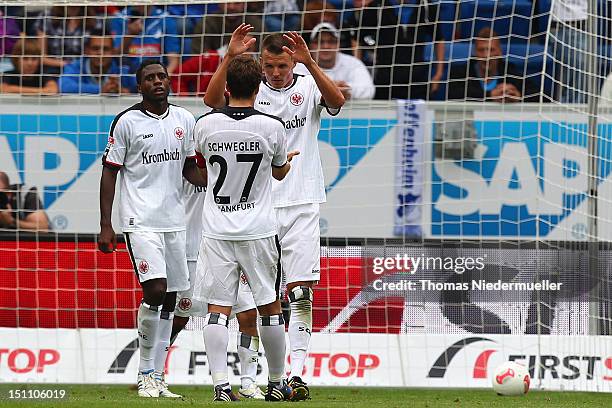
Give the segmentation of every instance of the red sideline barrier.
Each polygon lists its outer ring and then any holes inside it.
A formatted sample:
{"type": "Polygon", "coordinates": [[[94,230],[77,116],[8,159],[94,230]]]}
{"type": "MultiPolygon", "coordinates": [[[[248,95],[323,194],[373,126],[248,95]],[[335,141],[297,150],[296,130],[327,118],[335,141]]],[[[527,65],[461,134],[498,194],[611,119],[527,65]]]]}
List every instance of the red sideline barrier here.
{"type": "MultiPolygon", "coordinates": [[[[104,254],[96,250],[94,242],[74,242],[0,241],[0,327],[79,328],[134,328],[136,323],[136,310],[141,298],[141,291],[124,245],[119,245],[120,251],[113,254],[104,254]]],[[[324,328],[363,287],[362,259],[358,257],[321,258],[321,281],[315,289],[313,319],[315,332],[324,328]]],[[[404,299],[386,298],[371,303],[355,313],[338,331],[344,332],[399,333],[404,299]]]]}

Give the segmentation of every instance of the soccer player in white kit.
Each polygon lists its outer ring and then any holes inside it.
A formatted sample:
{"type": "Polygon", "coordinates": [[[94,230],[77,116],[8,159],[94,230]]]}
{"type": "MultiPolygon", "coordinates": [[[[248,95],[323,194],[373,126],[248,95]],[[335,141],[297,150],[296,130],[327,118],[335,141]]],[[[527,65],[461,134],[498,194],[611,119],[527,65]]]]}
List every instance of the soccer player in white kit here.
{"type": "Polygon", "coordinates": [[[280,274],[277,268],[278,254],[275,241],[276,223],[272,205],[272,177],[282,180],[290,169],[289,161],[296,152],[287,154],[284,124],[279,118],[259,112],[253,106],[261,80],[261,67],[254,59],[245,56],[231,60],[227,72],[227,87],[230,93],[229,105],[219,110],[214,110],[198,119],[194,132],[197,152],[206,160],[209,185],[204,203],[203,236],[199,255],[205,267],[201,296],[208,304],[204,339],[215,390],[214,401],[229,401],[236,400],[228,381],[227,354],[228,337],[227,322],[232,306],[236,304],[241,271],[245,276],[260,314],[259,334],[266,352],[269,373],[268,386],[265,397],[267,401],[280,401],[290,398],[291,390],[284,378],[285,345],[284,322],[279,299],[280,274]]]}
{"type": "MultiPolygon", "coordinates": [[[[195,186],[184,179],[183,184],[184,201],[186,214],[186,251],[190,285],[189,290],[178,292],[170,344],[171,346],[180,332],[187,324],[191,316],[200,316],[205,317],[207,313],[207,305],[194,294],[195,286],[204,273],[205,267],[201,260],[197,269],[198,253],[202,236],[202,224],[205,194],[206,188],[195,186]]],[[[264,395],[255,382],[258,365],[259,339],[256,322],[257,316],[256,306],[251,292],[246,280],[241,276],[238,295],[238,302],[232,309],[232,314],[236,314],[239,324],[239,330],[237,334],[237,349],[240,362],[241,384],[239,394],[245,398],[264,399],[264,395]]],[[[197,167],[205,167],[203,160],[197,167]]]]}
{"type": "MultiPolygon", "coordinates": [[[[273,34],[263,40],[261,58],[264,80],[260,86],[255,105],[257,110],[280,117],[283,121],[287,134],[288,149],[301,151],[301,157],[293,166],[292,170],[284,180],[273,183],[273,199],[278,225],[278,236],[281,252],[281,266],[286,277],[288,297],[290,302],[291,316],[288,329],[291,349],[291,371],[289,384],[294,390],[292,400],[309,399],[309,389],[301,377],[309,345],[312,328],[312,287],[318,282],[320,275],[320,253],[319,204],[325,202],[325,188],[317,140],[323,108],[331,115],[338,114],[345,101],[340,89],[315,63],[302,37],[294,31],[286,34],[273,34]],[[303,76],[292,73],[297,62],[304,64],[312,76],[303,76]]],[[[228,66],[235,57],[247,51],[255,40],[247,35],[253,27],[243,24],[234,31],[225,57],[210,82],[204,100],[205,104],[214,108],[225,106],[224,88],[228,66]]]]}
{"type": "Polygon", "coordinates": [[[182,194],[184,178],[201,187],[206,186],[206,180],[196,168],[193,136],[194,116],[185,109],[168,103],[170,84],[166,68],[157,61],[144,61],[135,74],[142,101],[117,115],[111,126],[108,143],[103,158],[103,167],[100,185],[100,216],[101,231],[98,240],[99,249],[107,254],[116,250],[116,238],[111,219],[117,173],[121,173],[119,208],[121,222],[129,254],[143,291],[143,298],[138,311],[138,327],[140,358],[138,376],[138,395],[142,397],[181,397],[168,391],[163,374],[170,338],[177,291],[189,289],[189,279],[186,258],[185,213],[182,194]]]}

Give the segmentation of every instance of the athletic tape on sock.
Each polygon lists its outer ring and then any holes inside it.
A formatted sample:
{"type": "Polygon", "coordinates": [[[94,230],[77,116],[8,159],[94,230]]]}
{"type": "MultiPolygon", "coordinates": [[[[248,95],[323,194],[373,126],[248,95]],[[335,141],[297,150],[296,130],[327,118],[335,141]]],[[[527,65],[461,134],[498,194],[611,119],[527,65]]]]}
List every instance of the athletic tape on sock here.
{"type": "Polygon", "coordinates": [[[141,301],[141,305],[146,308],[152,311],[156,312],[161,311],[162,307],[162,305],[160,305],[156,306],[147,304],[144,300],[144,299],[141,301]]]}
{"type": "Polygon", "coordinates": [[[266,316],[262,316],[260,317],[261,325],[264,326],[269,326],[284,325],[285,323],[282,313],[277,315],[266,316]]]}
{"type": "Polygon", "coordinates": [[[174,318],[174,314],[173,312],[165,311],[162,310],[160,314],[160,319],[169,320],[173,320],[174,318]]]}
{"type": "Polygon", "coordinates": [[[219,313],[208,313],[206,316],[205,320],[205,324],[217,324],[227,326],[228,324],[228,318],[226,315],[219,313]]]}
{"type": "Polygon", "coordinates": [[[240,332],[238,332],[237,337],[237,344],[242,347],[246,348],[253,351],[258,351],[259,349],[259,337],[251,336],[247,334],[240,332]]]}
{"type": "Polygon", "coordinates": [[[290,302],[294,302],[302,300],[311,301],[312,303],[313,296],[313,292],[311,288],[306,286],[295,286],[288,294],[290,302]]]}

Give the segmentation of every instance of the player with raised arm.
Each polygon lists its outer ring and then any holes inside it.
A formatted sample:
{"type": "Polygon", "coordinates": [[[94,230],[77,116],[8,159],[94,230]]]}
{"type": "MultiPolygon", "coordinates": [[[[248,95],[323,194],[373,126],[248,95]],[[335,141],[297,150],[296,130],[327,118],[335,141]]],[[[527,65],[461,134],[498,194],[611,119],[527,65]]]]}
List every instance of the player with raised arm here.
{"type": "MultiPolygon", "coordinates": [[[[170,344],[171,346],[180,332],[187,324],[191,316],[207,316],[207,305],[200,299],[194,295],[195,285],[202,277],[206,266],[201,262],[197,268],[198,254],[202,236],[202,224],[205,193],[206,189],[196,186],[184,179],[183,184],[184,201],[186,213],[187,261],[189,273],[190,288],[186,291],[178,292],[170,344]]],[[[232,313],[235,313],[239,324],[239,331],[237,335],[237,349],[240,362],[241,386],[238,393],[245,398],[264,399],[264,394],[255,382],[257,372],[259,352],[259,338],[257,328],[257,313],[252,294],[246,280],[241,277],[237,304],[232,309],[232,313]]],[[[198,163],[198,167],[206,167],[203,161],[198,163]]]]}
{"type": "Polygon", "coordinates": [[[142,101],[118,114],[111,125],[108,143],[102,161],[103,167],[100,185],[100,218],[101,230],[98,240],[99,249],[107,254],[116,250],[116,237],[111,221],[117,174],[121,174],[120,187],[119,212],[128,251],[143,291],[143,298],[138,311],[138,327],[140,358],[138,376],[138,395],[142,397],[181,397],[168,391],[163,374],[171,332],[177,291],[189,289],[189,279],[186,258],[185,213],[183,202],[183,177],[199,187],[206,187],[206,180],[196,167],[193,137],[194,117],[188,110],[168,103],[170,84],[166,68],[157,61],[144,61],[135,73],[142,101]]]}
{"type": "MultiPolygon", "coordinates": [[[[313,59],[303,38],[295,32],[284,34],[273,34],[266,37],[261,47],[261,61],[264,77],[254,106],[262,112],[280,117],[283,121],[287,134],[288,149],[301,151],[302,159],[296,162],[290,174],[283,181],[273,182],[273,203],[277,218],[282,270],[286,277],[291,316],[288,328],[291,352],[291,373],[289,383],[294,391],[292,400],[309,399],[309,389],[301,377],[309,345],[312,328],[312,288],[320,278],[320,253],[319,204],[325,201],[325,189],[317,139],[320,127],[321,112],[325,108],[329,114],[336,115],[345,102],[343,95],[334,82],[321,70],[313,59]],[[303,76],[292,73],[297,62],[304,64],[312,76],[303,76]]],[[[253,28],[242,23],[233,33],[225,56],[220,66],[213,76],[204,99],[205,104],[214,108],[220,108],[225,105],[224,89],[228,67],[237,56],[246,52],[255,40],[248,35],[253,28]]]]}
{"type": "Polygon", "coordinates": [[[284,124],[279,118],[259,112],[253,108],[261,79],[261,66],[251,58],[245,56],[232,59],[227,69],[227,87],[230,93],[229,106],[211,111],[198,119],[194,132],[196,140],[196,150],[206,161],[209,185],[204,202],[203,234],[198,263],[205,265],[201,288],[201,296],[208,304],[204,340],[215,391],[214,401],[236,401],[228,380],[227,354],[228,338],[227,320],[238,297],[240,273],[244,273],[260,315],[260,337],[265,349],[268,363],[269,379],[265,399],[269,401],[280,401],[291,397],[291,389],[284,378],[285,345],[284,322],[278,294],[280,278],[277,266],[278,254],[275,241],[276,222],[272,204],[272,177],[280,181],[289,173],[291,159],[297,152],[287,154],[284,124]]]}

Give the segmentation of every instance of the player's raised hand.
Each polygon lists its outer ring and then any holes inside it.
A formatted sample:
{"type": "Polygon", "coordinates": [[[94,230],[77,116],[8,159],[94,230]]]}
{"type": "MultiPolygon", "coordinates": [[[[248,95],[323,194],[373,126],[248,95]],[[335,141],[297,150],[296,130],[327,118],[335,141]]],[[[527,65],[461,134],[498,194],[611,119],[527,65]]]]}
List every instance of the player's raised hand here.
{"type": "Polygon", "coordinates": [[[256,41],[256,38],[250,36],[249,34],[254,28],[253,26],[248,24],[242,23],[233,31],[227,50],[227,55],[231,57],[235,57],[249,50],[253,45],[256,41]]]}
{"type": "Polygon", "coordinates": [[[287,153],[287,161],[290,163],[294,156],[296,156],[300,154],[300,152],[296,150],[287,153]]]}
{"type": "Polygon", "coordinates": [[[306,43],[301,35],[294,31],[291,31],[283,35],[290,43],[294,49],[284,46],[283,47],[283,51],[287,52],[292,57],[294,61],[307,65],[310,63],[314,62],[311,55],[306,43]]]}
{"type": "Polygon", "coordinates": [[[101,231],[98,237],[98,246],[101,251],[105,253],[111,253],[115,251],[117,247],[116,235],[112,227],[113,226],[102,226],[101,231]]]}

